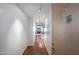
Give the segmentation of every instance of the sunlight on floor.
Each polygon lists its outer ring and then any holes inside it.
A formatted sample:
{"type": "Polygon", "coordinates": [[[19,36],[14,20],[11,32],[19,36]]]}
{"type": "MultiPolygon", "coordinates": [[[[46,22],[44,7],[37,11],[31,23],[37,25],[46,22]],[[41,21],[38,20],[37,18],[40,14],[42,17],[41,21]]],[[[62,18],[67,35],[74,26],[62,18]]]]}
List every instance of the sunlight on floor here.
{"type": "Polygon", "coordinates": [[[39,47],[42,48],[43,44],[41,43],[39,43],[39,47]]]}

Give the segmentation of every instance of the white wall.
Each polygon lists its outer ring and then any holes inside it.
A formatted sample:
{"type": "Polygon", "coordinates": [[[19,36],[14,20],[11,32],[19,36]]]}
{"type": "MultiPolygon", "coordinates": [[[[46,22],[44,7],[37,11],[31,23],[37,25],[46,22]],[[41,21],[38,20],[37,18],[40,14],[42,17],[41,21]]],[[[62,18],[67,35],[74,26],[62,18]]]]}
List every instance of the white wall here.
{"type": "Polygon", "coordinates": [[[49,54],[51,54],[51,45],[52,41],[51,43],[52,37],[51,38],[52,32],[51,31],[52,27],[51,29],[52,22],[51,24],[52,19],[51,16],[52,16],[51,5],[52,4],[47,4],[47,7],[45,4],[46,8],[47,9],[43,9],[46,10],[47,13],[45,15],[47,22],[47,33],[45,35],[46,38],[44,39],[45,43],[45,45],[49,54]]]}
{"type": "Polygon", "coordinates": [[[0,54],[19,54],[23,52],[22,50],[27,46],[27,34],[28,36],[27,31],[27,25],[28,27],[27,22],[28,24],[27,20],[27,16],[25,16],[22,12],[16,5],[12,4],[0,4],[0,54]]]}
{"type": "Polygon", "coordinates": [[[54,47],[55,51],[54,49],[54,54],[79,54],[79,45],[78,47],[79,43],[79,19],[78,21],[79,17],[79,4],[55,4],[55,6],[54,4],[52,8],[53,10],[53,39],[54,47]],[[72,14],[72,22],[70,23],[66,23],[66,16],[70,14],[71,16],[72,14]]]}
{"type": "Polygon", "coordinates": [[[28,22],[28,46],[33,46],[33,39],[34,41],[33,36],[33,19],[31,18],[27,18],[29,19],[28,22]]]}

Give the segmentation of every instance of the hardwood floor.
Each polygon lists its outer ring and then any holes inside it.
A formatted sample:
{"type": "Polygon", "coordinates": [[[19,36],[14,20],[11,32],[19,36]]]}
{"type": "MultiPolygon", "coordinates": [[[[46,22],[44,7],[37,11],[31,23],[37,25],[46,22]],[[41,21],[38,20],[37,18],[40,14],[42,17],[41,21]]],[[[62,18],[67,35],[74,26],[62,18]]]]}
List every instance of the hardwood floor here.
{"type": "Polygon", "coordinates": [[[37,39],[34,45],[35,46],[28,46],[24,52],[23,55],[48,55],[48,53],[46,47],[45,47],[43,39],[37,39]]]}

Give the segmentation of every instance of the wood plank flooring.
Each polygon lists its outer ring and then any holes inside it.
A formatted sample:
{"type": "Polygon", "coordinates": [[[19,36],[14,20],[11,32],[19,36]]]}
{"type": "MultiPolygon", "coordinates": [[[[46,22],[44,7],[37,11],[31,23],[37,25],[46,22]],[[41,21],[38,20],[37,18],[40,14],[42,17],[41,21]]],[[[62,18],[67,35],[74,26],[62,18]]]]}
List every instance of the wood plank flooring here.
{"type": "Polygon", "coordinates": [[[48,53],[46,47],[45,47],[43,39],[37,39],[34,45],[35,46],[28,46],[24,52],[23,55],[48,55],[48,53]]]}

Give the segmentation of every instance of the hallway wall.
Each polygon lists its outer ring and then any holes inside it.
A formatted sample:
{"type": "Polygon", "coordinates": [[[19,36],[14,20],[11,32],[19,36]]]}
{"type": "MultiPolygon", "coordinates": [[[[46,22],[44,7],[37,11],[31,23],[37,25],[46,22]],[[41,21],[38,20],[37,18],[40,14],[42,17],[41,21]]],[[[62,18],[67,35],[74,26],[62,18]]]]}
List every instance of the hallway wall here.
{"type": "Polygon", "coordinates": [[[79,54],[79,45],[78,47],[79,43],[79,19],[78,21],[79,17],[78,14],[79,16],[79,4],[54,4],[52,10],[53,8],[53,39],[54,47],[55,51],[54,49],[54,54],[79,54]],[[72,21],[69,23],[66,22],[66,19],[68,18],[66,18],[68,15],[72,15],[72,21]]]}
{"type": "Polygon", "coordinates": [[[51,55],[51,45],[52,41],[51,43],[52,38],[51,35],[52,35],[51,30],[51,26],[52,22],[51,24],[52,19],[51,16],[52,15],[51,11],[52,13],[51,8],[51,4],[47,4],[47,7],[45,4],[46,8],[47,9],[43,9],[47,11],[47,14],[45,14],[47,22],[47,31],[45,35],[45,39],[44,39],[47,50],[49,55],[51,55]]]}
{"type": "Polygon", "coordinates": [[[32,18],[28,18],[28,46],[33,46],[33,39],[34,41],[33,36],[33,19],[32,18]]]}
{"type": "Polygon", "coordinates": [[[27,31],[27,25],[28,27],[27,23],[29,23],[27,21],[28,17],[14,4],[0,4],[0,54],[20,54],[24,52],[22,51],[26,48],[27,44],[27,34],[28,36],[27,31]]]}

